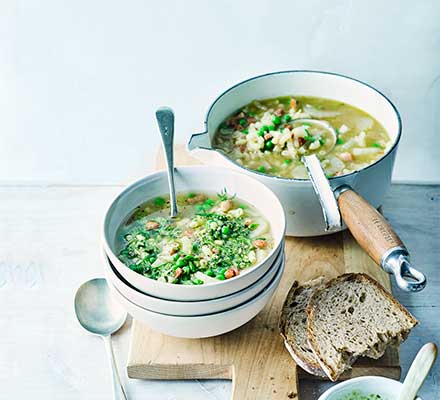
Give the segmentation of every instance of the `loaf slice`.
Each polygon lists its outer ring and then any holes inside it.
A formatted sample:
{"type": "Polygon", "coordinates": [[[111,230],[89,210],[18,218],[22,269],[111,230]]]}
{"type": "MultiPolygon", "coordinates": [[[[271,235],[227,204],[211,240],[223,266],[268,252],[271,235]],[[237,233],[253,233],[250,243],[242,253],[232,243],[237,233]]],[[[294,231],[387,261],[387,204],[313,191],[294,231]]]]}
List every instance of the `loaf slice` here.
{"type": "Polygon", "coordinates": [[[418,321],[377,282],[365,274],[350,273],[342,275],[331,280],[314,292],[309,301],[307,308],[307,336],[308,342],[321,367],[330,379],[334,381],[346,370],[350,368],[354,361],[360,356],[378,358],[382,356],[388,346],[396,346],[406,338],[418,321]]]}
{"type": "Polygon", "coordinates": [[[306,371],[316,376],[326,377],[326,375],[320,366],[318,360],[311,349],[307,341],[307,333],[306,335],[307,321],[306,308],[309,300],[314,290],[324,284],[325,280],[322,276],[300,286],[298,282],[294,282],[286,298],[282,309],[279,326],[281,335],[284,339],[285,346],[297,364],[306,371]]]}

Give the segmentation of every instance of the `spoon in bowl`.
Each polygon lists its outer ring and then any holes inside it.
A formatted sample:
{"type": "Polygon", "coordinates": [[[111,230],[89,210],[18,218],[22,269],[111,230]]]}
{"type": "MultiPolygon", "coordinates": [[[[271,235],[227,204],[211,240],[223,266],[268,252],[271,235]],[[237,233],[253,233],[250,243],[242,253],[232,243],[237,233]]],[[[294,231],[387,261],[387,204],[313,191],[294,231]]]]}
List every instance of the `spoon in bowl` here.
{"type": "Polygon", "coordinates": [[[171,218],[176,217],[178,213],[174,181],[174,165],[173,150],[174,128],[174,113],[172,109],[168,107],[161,107],[156,112],[156,117],[161,135],[162,139],[162,142],[166,160],[170,198],[170,214],[171,218]]]}
{"type": "Polygon", "coordinates": [[[411,365],[403,383],[398,400],[413,400],[416,398],[417,394],[424,382],[436,359],[438,351],[437,346],[433,343],[426,343],[419,351],[411,365]]]}
{"type": "Polygon", "coordinates": [[[81,285],[77,291],[74,302],[76,315],[82,327],[91,333],[101,336],[104,341],[111,367],[113,384],[113,396],[114,400],[128,400],[121,383],[118,373],[111,341],[111,334],[120,329],[126,320],[127,313],[115,303],[112,300],[109,288],[105,279],[100,278],[90,280],[81,285]]]}

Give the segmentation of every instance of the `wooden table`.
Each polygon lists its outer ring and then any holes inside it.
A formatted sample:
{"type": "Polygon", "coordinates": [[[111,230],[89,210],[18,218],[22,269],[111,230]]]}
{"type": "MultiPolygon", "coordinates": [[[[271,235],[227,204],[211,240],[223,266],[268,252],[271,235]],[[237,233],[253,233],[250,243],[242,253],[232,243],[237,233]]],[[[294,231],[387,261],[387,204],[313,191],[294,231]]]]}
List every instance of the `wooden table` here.
{"type": "MultiPolygon", "coordinates": [[[[0,399],[41,399],[90,400],[111,398],[110,378],[103,345],[100,340],[87,334],[79,327],[73,312],[73,296],[77,287],[85,280],[102,275],[100,253],[100,222],[106,206],[121,188],[117,186],[15,186],[0,186],[0,399]]],[[[440,186],[394,185],[383,207],[384,212],[411,251],[414,264],[428,275],[428,286],[422,293],[408,294],[395,290],[397,297],[421,322],[401,348],[401,357],[404,374],[420,346],[428,341],[440,342],[440,186]]],[[[229,399],[230,381],[162,382],[132,381],[122,377],[130,399],[197,400],[212,400],[229,399]]],[[[421,392],[424,400],[440,399],[440,362],[438,362],[421,392]]],[[[126,363],[129,328],[130,322],[115,337],[115,348],[121,371],[126,363]]],[[[300,384],[302,400],[314,400],[331,384],[305,381],[300,384]]]]}

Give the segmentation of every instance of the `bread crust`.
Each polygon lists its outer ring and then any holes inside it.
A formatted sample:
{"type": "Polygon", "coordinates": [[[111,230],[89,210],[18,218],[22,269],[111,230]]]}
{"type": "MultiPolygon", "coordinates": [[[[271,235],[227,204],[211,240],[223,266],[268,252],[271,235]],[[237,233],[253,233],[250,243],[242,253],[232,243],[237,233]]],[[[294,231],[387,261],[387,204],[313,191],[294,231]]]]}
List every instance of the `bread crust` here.
{"type": "Polygon", "coordinates": [[[307,282],[300,286],[297,281],[294,282],[285,299],[279,321],[279,330],[282,337],[283,337],[285,346],[289,353],[296,363],[298,365],[304,370],[310,374],[325,378],[327,376],[320,366],[319,361],[313,362],[304,358],[300,350],[296,345],[296,343],[290,340],[287,336],[286,330],[289,319],[290,306],[294,298],[301,293],[302,290],[307,286],[314,286],[314,282],[318,280],[322,280],[322,278],[318,278],[307,282]]]}
{"type": "MultiPolygon", "coordinates": [[[[347,273],[332,279],[322,286],[316,289],[310,298],[306,311],[307,317],[307,336],[308,342],[322,369],[332,381],[336,381],[342,372],[336,371],[329,365],[326,362],[316,341],[311,322],[315,317],[317,299],[323,291],[327,290],[337,283],[347,281],[355,281],[364,282],[372,285],[380,292],[396,307],[408,318],[412,327],[416,326],[418,322],[407,309],[403,306],[378,282],[367,274],[361,273],[347,273]]],[[[347,364],[352,365],[357,358],[358,357],[347,353],[347,364]]],[[[400,333],[404,339],[410,331],[404,330],[400,333]]]]}

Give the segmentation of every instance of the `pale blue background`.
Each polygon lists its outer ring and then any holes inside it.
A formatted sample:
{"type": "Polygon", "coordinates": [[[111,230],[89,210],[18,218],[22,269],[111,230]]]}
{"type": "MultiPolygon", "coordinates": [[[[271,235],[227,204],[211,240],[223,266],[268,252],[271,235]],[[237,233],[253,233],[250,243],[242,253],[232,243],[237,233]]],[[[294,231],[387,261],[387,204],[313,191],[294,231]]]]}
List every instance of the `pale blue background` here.
{"type": "Polygon", "coordinates": [[[65,183],[124,183],[142,175],[151,168],[154,148],[159,144],[153,113],[156,107],[165,104],[172,106],[176,112],[178,141],[184,142],[189,134],[202,130],[205,113],[210,103],[221,91],[245,78],[270,71],[301,68],[335,71],[358,78],[378,87],[396,103],[403,117],[404,132],[394,177],[397,181],[438,182],[440,135],[440,3],[436,1],[280,1],[169,1],[2,0],[0,6],[0,182],[29,181],[65,183]]]}

